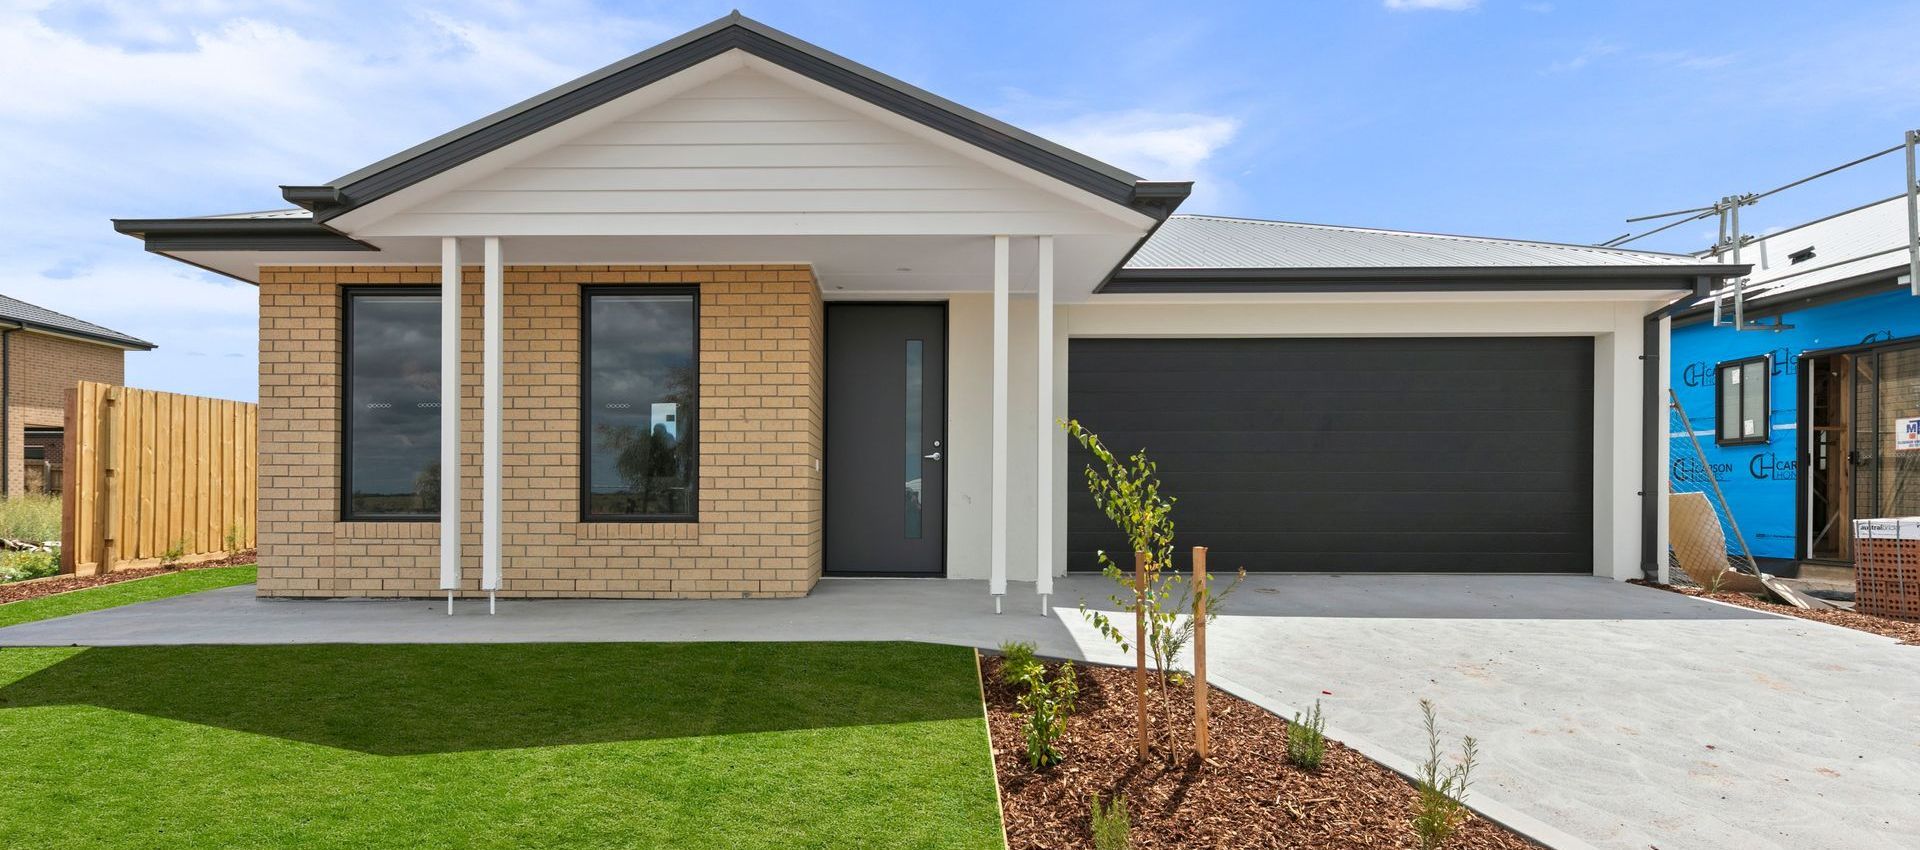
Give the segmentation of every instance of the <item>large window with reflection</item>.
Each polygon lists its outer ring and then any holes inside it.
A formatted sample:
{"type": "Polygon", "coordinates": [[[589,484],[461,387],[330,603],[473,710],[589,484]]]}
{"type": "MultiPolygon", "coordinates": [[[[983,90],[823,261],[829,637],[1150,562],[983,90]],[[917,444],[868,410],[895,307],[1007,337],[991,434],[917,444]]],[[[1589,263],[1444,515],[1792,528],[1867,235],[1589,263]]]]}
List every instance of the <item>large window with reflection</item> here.
{"type": "Polygon", "coordinates": [[[439,501],[440,403],[440,299],[435,292],[396,288],[351,290],[346,293],[343,483],[343,513],[346,520],[431,520],[437,518],[439,501]]]}
{"type": "Polygon", "coordinates": [[[584,341],[583,516],[589,520],[685,521],[694,519],[696,502],[697,358],[697,290],[650,287],[584,289],[584,341]]]}

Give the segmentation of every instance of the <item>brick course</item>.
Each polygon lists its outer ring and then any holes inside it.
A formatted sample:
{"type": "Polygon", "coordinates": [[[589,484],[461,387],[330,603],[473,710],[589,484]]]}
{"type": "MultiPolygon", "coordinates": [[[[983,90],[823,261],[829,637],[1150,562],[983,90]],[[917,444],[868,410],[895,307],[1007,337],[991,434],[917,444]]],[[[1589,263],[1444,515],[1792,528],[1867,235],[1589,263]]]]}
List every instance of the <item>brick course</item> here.
{"type": "MultiPolygon", "coordinates": [[[[804,596],[819,578],[821,564],[823,319],[819,289],[806,266],[582,266],[505,267],[502,526],[503,597],[691,597],[804,596]],[[646,284],[699,287],[698,522],[580,522],[581,287],[646,284]]],[[[438,267],[327,266],[262,268],[260,292],[261,336],[259,546],[261,596],[431,596],[438,590],[438,522],[340,522],[342,286],[438,284],[438,267]]],[[[468,266],[463,277],[462,490],[463,596],[480,593],[480,268],[468,266]]]]}
{"type": "Polygon", "coordinates": [[[16,331],[10,334],[9,345],[10,408],[7,426],[6,455],[8,496],[24,491],[24,430],[29,427],[64,427],[65,393],[84,380],[120,386],[124,380],[124,349],[27,331],[16,331]]]}

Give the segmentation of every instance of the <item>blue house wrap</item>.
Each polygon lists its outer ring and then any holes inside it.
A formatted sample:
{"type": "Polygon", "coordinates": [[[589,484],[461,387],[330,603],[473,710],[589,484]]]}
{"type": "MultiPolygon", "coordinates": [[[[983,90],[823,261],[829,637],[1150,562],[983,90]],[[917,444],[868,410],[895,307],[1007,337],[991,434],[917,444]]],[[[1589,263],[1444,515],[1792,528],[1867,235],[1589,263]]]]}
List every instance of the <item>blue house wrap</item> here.
{"type": "MultiPolygon", "coordinates": [[[[1845,300],[1829,300],[1799,309],[1768,313],[1768,323],[1777,315],[1791,330],[1738,330],[1699,319],[1672,328],[1671,384],[1726,495],[1728,505],[1756,557],[1790,559],[1802,556],[1796,546],[1799,502],[1807,497],[1797,475],[1804,460],[1798,432],[1804,423],[1805,391],[1801,383],[1802,354],[1908,340],[1920,343],[1920,300],[1901,288],[1873,287],[1845,300]],[[1765,443],[1721,446],[1715,440],[1717,420],[1715,383],[1716,365],[1760,355],[1770,356],[1770,420],[1765,443]]],[[[1676,414],[1670,429],[1673,487],[1676,492],[1708,490],[1693,448],[1676,414]]],[[[1920,416],[1920,410],[1881,410],[1880,418],[1920,416]]]]}

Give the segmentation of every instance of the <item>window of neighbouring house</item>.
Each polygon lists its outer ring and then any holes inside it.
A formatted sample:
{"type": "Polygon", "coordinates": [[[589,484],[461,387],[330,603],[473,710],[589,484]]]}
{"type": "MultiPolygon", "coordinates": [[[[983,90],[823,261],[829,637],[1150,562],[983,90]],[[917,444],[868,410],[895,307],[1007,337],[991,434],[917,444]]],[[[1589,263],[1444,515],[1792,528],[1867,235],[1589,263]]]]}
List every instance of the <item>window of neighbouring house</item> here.
{"type": "Polygon", "coordinates": [[[1769,394],[1770,362],[1768,357],[1760,356],[1721,364],[1717,367],[1716,398],[1717,419],[1716,442],[1722,445],[1768,442],[1769,436],[1769,394]]]}
{"type": "Polygon", "coordinates": [[[438,517],[440,430],[440,327],[438,295],[409,289],[353,290],[346,294],[343,483],[345,520],[430,520],[438,517]]]}
{"type": "Polygon", "coordinates": [[[687,289],[648,288],[644,289],[591,289],[585,292],[584,340],[583,517],[590,520],[692,521],[696,512],[697,292],[687,289]]]}

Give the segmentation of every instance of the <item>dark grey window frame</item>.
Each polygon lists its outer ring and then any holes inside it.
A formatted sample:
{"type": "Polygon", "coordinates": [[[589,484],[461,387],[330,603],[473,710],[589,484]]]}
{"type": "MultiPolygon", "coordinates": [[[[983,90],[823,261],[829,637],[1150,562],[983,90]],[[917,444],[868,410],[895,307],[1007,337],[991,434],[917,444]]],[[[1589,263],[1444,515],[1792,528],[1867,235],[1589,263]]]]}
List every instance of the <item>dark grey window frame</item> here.
{"type": "Polygon", "coordinates": [[[340,483],[339,502],[341,522],[437,522],[441,519],[437,511],[431,514],[379,514],[359,515],[354,512],[351,474],[352,418],[352,303],[354,298],[365,296],[385,297],[418,296],[441,297],[438,287],[413,285],[341,286],[339,307],[340,325],[339,373],[341,385],[340,406],[339,479],[340,483]]]}
{"type": "Polygon", "coordinates": [[[699,481],[701,465],[701,439],[702,418],[699,414],[701,390],[701,317],[700,290],[698,286],[583,284],[579,291],[580,352],[579,369],[578,517],[581,523],[696,523],[699,519],[699,481]],[[691,403],[695,414],[690,438],[689,512],[670,514],[592,514],[589,467],[591,455],[591,375],[592,361],[591,298],[597,295],[677,295],[690,297],[692,313],[692,364],[694,375],[691,403]]]}
{"type": "MultiPolygon", "coordinates": [[[[1771,443],[1771,389],[1772,363],[1770,355],[1763,354],[1720,362],[1715,365],[1714,435],[1716,444],[1723,446],[1762,445],[1771,443]],[[1742,369],[1753,363],[1763,364],[1766,378],[1760,385],[1762,415],[1757,435],[1728,438],[1722,419],[1725,409],[1725,397],[1728,386],[1725,376],[1729,369],[1742,369]]],[[[1742,409],[1748,392],[1747,385],[1743,382],[1740,386],[1742,409]]]]}

